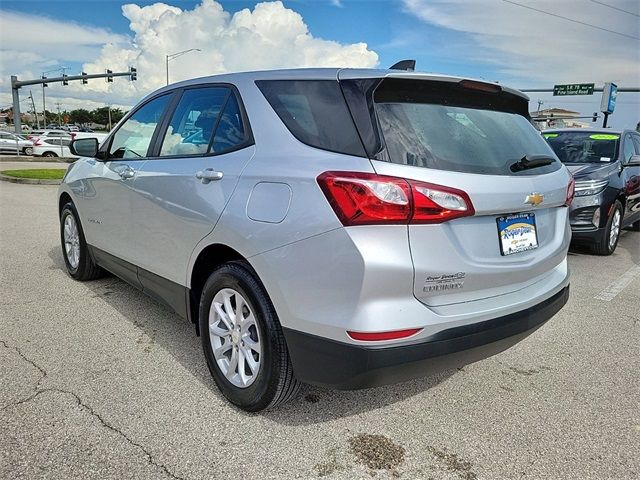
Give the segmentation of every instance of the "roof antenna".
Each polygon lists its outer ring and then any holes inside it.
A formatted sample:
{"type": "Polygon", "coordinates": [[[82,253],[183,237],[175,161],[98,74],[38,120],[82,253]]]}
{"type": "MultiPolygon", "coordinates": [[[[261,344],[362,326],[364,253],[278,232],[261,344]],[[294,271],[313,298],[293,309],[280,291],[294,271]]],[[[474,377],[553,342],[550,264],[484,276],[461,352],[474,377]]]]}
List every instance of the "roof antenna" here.
{"type": "Polygon", "coordinates": [[[415,71],[416,60],[408,59],[406,60],[402,60],[396,63],[388,69],[393,70],[415,71]]]}

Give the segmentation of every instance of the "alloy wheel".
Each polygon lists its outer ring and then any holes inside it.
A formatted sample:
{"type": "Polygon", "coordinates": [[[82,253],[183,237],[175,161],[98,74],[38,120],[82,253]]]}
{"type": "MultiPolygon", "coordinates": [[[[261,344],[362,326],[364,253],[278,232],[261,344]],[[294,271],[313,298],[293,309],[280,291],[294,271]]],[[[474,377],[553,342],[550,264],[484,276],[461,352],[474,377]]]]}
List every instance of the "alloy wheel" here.
{"type": "Polygon", "coordinates": [[[217,292],[211,304],[209,316],[209,336],[214,357],[221,372],[231,384],[240,388],[247,388],[254,382],[260,370],[262,357],[262,351],[259,327],[253,312],[247,300],[237,290],[226,288],[217,292]]]}
{"type": "Polygon", "coordinates": [[[69,213],[65,218],[63,231],[65,251],[66,253],[67,259],[72,269],[76,269],[79,265],[80,253],[80,241],[78,228],[74,217],[69,213]]]}
{"type": "Polygon", "coordinates": [[[617,208],[614,212],[610,230],[609,241],[609,246],[612,250],[616,244],[620,231],[620,226],[621,216],[620,212],[617,208]]]}

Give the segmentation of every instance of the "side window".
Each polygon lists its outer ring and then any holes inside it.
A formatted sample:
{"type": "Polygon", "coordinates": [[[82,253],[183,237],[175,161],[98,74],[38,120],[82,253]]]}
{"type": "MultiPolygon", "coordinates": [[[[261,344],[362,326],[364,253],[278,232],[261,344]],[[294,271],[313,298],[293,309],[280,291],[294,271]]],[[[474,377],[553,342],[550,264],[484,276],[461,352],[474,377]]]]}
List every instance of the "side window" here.
{"type": "Polygon", "coordinates": [[[231,149],[243,143],[245,139],[245,134],[242,122],[242,118],[236,96],[232,93],[229,97],[219,121],[216,129],[211,151],[215,153],[231,149]]]}
{"type": "Polygon", "coordinates": [[[623,161],[624,163],[628,162],[635,153],[635,150],[633,142],[631,135],[627,134],[624,138],[623,155],[623,161]]]}
{"type": "Polygon", "coordinates": [[[367,157],[347,106],[339,82],[332,80],[306,80],[302,81],[286,80],[269,80],[267,81],[257,81],[256,84],[278,116],[288,129],[299,141],[316,148],[358,156],[367,157]]]}
{"type": "Polygon", "coordinates": [[[61,139],[61,144],[66,147],[68,147],[69,146],[71,141],[67,139],[61,139]]]}
{"type": "Polygon", "coordinates": [[[196,155],[206,153],[221,110],[230,93],[230,89],[223,87],[208,87],[204,88],[190,89],[184,91],[165,134],[159,156],[190,155],[196,155]]]}
{"type": "Polygon", "coordinates": [[[146,156],[152,137],[157,126],[171,97],[171,93],[157,98],[147,103],[139,109],[123,123],[113,137],[109,151],[109,158],[138,158],[146,156]]]}
{"type": "Polygon", "coordinates": [[[640,135],[632,135],[633,140],[635,145],[635,151],[637,155],[640,155],[640,135]]]}

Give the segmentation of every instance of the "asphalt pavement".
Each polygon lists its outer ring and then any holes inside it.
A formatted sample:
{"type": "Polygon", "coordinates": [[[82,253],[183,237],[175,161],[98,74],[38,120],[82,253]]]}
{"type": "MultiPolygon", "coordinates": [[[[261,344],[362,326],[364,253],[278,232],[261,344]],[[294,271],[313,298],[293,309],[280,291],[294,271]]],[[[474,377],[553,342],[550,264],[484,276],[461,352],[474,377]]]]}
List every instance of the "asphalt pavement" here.
{"type": "Polygon", "coordinates": [[[113,276],[84,284],[73,281],[65,272],[59,244],[55,187],[1,183],[0,191],[0,479],[274,479],[303,478],[350,479],[358,478],[455,479],[640,479],[640,233],[625,232],[613,257],[597,257],[580,250],[569,254],[572,278],[570,302],[550,322],[512,349],[462,369],[398,385],[347,393],[306,386],[298,399],[275,410],[249,415],[228,404],[212,383],[193,325],[113,276]]]}

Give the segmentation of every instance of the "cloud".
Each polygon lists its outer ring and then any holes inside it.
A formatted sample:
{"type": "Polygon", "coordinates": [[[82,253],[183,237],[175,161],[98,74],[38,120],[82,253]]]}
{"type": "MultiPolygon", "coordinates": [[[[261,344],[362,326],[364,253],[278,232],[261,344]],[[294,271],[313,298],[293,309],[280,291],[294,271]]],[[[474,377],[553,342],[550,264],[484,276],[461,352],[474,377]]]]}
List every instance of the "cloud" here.
{"type": "MultiPolygon", "coordinates": [[[[112,84],[95,79],[73,92],[75,98],[132,105],[144,95],[166,83],[166,55],[193,48],[201,49],[170,61],[170,81],[174,81],[226,72],[278,68],[335,66],[370,67],[378,64],[378,55],[363,43],[346,44],[314,37],[310,32],[301,15],[285,6],[280,1],[259,3],[252,9],[244,9],[232,14],[213,0],[203,0],[191,10],[160,3],[143,6],[128,4],[122,5],[122,13],[129,22],[130,36],[117,35],[107,30],[30,15],[3,12],[0,78],[0,90],[7,92],[9,75],[19,73],[21,78],[38,77],[46,65],[75,61],[82,66],[82,70],[90,73],[103,72],[106,67],[114,71],[127,71],[130,66],[137,66],[138,82],[131,82],[123,78],[116,78],[112,84]],[[36,38],[25,39],[32,36],[16,35],[21,31],[36,32],[36,38]],[[43,27],[34,30],[28,27],[35,24],[43,27]]],[[[71,88],[51,85],[46,94],[71,96],[71,88]]]]}
{"type": "MultiPolygon", "coordinates": [[[[617,81],[620,85],[637,86],[640,82],[640,41],[574,23],[500,0],[403,0],[406,11],[427,23],[457,32],[459,36],[450,47],[456,56],[484,63],[493,70],[497,69],[503,78],[520,86],[549,85],[556,83],[617,81]]],[[[640,38],[640,23],[637,16],[591,2],[544,0],[517,0],[520,4],[640,38]]],[[[635,0],[609,0],[610,5],[640,14],[640,4],[635,0]]]]}

